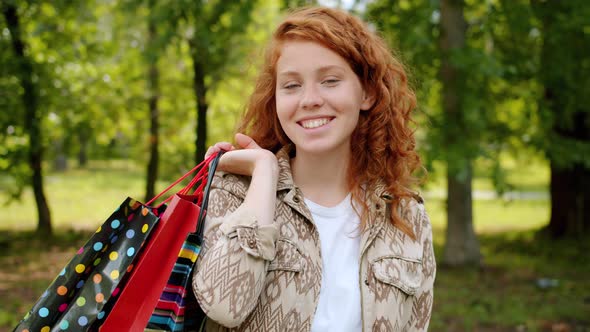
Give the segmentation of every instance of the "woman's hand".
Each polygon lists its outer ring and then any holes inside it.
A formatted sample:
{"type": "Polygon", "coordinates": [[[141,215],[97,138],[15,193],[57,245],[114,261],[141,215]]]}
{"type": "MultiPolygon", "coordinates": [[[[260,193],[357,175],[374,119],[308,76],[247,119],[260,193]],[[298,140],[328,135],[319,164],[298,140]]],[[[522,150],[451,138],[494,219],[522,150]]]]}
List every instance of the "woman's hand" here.
{"type": "Polygon", "coordinates": [[[205,158],[222,150],[227,151],[221,158],[219,163],[217,169],[231,173],[249,176],[253,176],[257,169],[272,173],[278,174],[278,169],[276,157],[271,151],[261,148],[253,139],[246,135],[238,133],[235,137],[236,142],[239,148],[234,147],[231,143],[225,142],[220,142],[209,148],[206,154],[205,158]]]}
{"type": "Polygon", "coordinates": [[[274,219],[276,196],[276,190],[278,178],[278,165],[276,157],[271,151],[261,148],[251,137],[241,134],[236,134],[235,138],[239,149],[226,142],[217,143],[208,150],[206,156],[208,156],[221,150],[228,151],[223,154],[220,160],[217,169],[235,174],[250,176],[252,177],[243,205],[244,206],[254,212],[259,225],[268,225],[272,223],[274,219]]]}

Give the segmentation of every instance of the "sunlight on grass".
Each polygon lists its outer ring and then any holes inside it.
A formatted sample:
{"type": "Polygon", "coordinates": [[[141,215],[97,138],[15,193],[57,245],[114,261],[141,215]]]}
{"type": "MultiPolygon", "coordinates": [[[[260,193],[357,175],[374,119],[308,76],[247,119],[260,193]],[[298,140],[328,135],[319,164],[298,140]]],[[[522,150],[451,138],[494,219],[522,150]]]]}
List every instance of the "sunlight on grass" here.
{"type": "MultiPolygon", "coordinates": [[[[549,168],[546,161],[534,156],[528,156],[519,161],[511,157],[504,156],[502,159],[502,164],[506,174],[506,181],[511,186],[511,190],[529,192],[547,192],[549,183],[549,168]]],[[[489,174],[488,165],[481,160],[474,163],[476,169],[473,181],[473,191],[495,191],[494,186],[489,174]]],[[[446,169],[444,164],[440,162],[436,162],[433,169],[429,173],[425,187],[425,191],[438,190],[442,190],[446,188],[446,169]]]]}
{"type": "MultiPolygon", "coordinates": [[[[498,199],[493,200],[474,200],[474,226],[477,233],[482,233],[534,229],[539,228],[547,224],[549,219],[549,200],[517,200],[508,202],[498,199]]],[[[445,201],[440,199],[431,199],[426,201],[426,208],[430,217],[433,227],[442,229],[446,228],[446,216],[445,201]]]]}
{"type": "MultiPolygon", "coordinates": [[[[123,162],[95,162],[86,169],[73,169],[63,173],[50,172],[46,177],[46,192],[50,205],[54,227],[59,228],[93,229],[100,225],[128,195],[143,202],[144,198],[144,171],[131,163],[123,162]]],[[[491,200],[474,200],[474,222],[476,231],[480,233],[537,228],[547,223],[549,214],[549,200],[516,200],[508,203],[500,199],[491,200]]],[[[5,215],[0,224],[0,229],[21,230],[35,229],[37,216],[33,195],[30,190],[26,190],[21,201],[14,202],[4,208],[5,215]]],[[[446,215],[443,198],[426,199],[426,207],[435,228],[444,229],[446,224],[446,215]]],[[[532,165],[530,170],[520,169],[515,171],[529,174],[529,176],[517,176],[525,186],[533,187],[544,182],[544,170],[538,165],[532,165]]],[[[157,190],[162,190],[169,182],[160,181],[157,190]]],[[[426,190],[441,190],[445,187],[433,188],[431,184],[426,190]]],[[[7,200],[0,191],[0,201],[7,200]]],[[[480,184],[480,188],[486,188],[480,184]]]]}
{"type": "MultiPolygon", "coordinates": [[[[127,163],[101,163],[95,162],[87,169],[78,169],[70,170],[64,173],[50,173],[45,179],[45,188],[52,215],[53,226],[57,228],[92,229],[98,227],[127,196],[144,201],[145,182],[143,172],[136,167],[127,163]]],[[[36,228],[37,213],[33,195],[31,190],[27,189],[24,194],[22,200],[14,202],[4,208],[5,216],[0,224],[0,229],[25,230],[36,228]]],[[[168,183],[158,182],[157,190],[162,190],[168,183]]],[[[0,191],[0,201],[6,200],[0,191]]]]}

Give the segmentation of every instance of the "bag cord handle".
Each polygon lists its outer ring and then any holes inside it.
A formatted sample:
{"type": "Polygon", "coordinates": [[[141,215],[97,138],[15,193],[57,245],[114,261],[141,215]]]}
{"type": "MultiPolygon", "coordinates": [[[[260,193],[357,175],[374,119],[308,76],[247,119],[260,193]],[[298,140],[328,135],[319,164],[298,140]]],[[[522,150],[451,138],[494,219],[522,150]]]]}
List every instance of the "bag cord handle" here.
{"type": "MultiPolygon", "coordinates": [[[[206,172],[207,166],[215,157],[215,155],[211,155],[196,166],[188,172],[174,182],[161,192],[146,203],[145,205],[149,206],[155,201],[183,180],[192,174],[196,171],[199,170],[199,171],[189,185],[179,191],[179,193],[185,193],[197,181],[203,177],[206,172]]],[[[171,200],[174,195],[172,195],[158,205],[158,207],[171,200]]]]}
{"type": "Polygon", "coordinates": [[[221,157],[225,151],[221,150],[217,154],[214,159],[210,161],[207,182],[204,188],[203,193],[199,215],[197,220],[197,224],[196,233],[198,240],[198,244],[202,243],[203,234],[204,230],[205,218],[207,212],[210,190],[214,177],[215,172],[218,164],[221,157]]]}

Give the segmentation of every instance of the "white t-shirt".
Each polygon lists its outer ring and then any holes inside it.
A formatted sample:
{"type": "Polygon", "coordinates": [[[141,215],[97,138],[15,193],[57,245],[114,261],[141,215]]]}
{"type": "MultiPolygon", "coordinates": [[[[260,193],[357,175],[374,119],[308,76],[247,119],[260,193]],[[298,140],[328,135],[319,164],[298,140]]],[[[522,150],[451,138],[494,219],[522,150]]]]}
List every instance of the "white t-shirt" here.
{"type": "Polygon", "coordinates": [[[322,280],[318,305],[311,328],[311,332],[357,332],[362,330],[361,323],[361,304],[359,282],[359,260],[360,240],[359,231],[360,219],[351,205],[350,194],[340,203],[334,207],[325,207],[317,204],[307,199],[305,201],[311,213],[319,233],[320,239],[323,269],[322,280]]]}

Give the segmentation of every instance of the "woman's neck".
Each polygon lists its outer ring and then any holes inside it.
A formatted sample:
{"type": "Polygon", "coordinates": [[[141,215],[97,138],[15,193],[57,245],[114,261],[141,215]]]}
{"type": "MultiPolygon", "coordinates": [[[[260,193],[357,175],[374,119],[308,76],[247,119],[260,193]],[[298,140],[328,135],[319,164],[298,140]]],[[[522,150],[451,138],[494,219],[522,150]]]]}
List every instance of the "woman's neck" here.
{"type": "Polygon", "coordinates": [[[348,194],[350,190],[348,183],[348,173],[350,153],[329,156],[323,155],[314,155],[302,153],[298,151],[296,157],[291,159],[291,165],[294,183],[302,190],[304,196],[317,204],[329,207],[335,206],[341,202],[348,194]]]}

